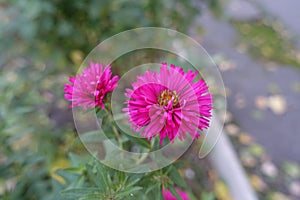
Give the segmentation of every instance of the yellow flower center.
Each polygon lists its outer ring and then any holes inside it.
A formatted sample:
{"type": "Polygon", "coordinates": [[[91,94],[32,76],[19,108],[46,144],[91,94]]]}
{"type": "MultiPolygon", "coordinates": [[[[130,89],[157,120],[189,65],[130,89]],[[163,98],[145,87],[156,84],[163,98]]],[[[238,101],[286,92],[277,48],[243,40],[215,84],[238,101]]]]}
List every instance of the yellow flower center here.
{"type": "Polygon", "coordinates": [[[171,100],[173,100],[172,106],[173,108],[177,106],[179,102],[177,93],[176,92],[176,91],[173,92],[168,90],[164,90],[160,95],[158,99],[158,102],[160,106],[164,106],[168,105],[171,100]]]}

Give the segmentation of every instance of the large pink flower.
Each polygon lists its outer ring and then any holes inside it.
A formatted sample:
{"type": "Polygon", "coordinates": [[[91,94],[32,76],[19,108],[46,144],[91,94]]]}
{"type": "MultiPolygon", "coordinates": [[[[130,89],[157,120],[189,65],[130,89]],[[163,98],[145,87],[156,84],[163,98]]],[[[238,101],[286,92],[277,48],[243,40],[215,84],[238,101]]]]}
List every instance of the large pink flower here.
{"type": "Polygon", "coordinates": [[[146,71],[144,75],[137,77],[137,81],[132,84],[133,89],[126,89],[126,96],[128,97],[127,106],[128,107],[123,110],[128,113],[132,128],[137,132],[143,128],[142,132],[142,136],[151,139],[158,134],[162,145],[163,138],[168,137],[172,143],[176,137],[182,139],[186,138],[186,133],[190,134],[192,138],[196,138],[200,135],[199,131],[209,126],[209,121],[211,116],[212,102],[212,95],[208,93],[208,88],[204,80],[193,81],[198,74],[189,69],[186,74],[182,68],[172,65],[169,68],[167,64],[163,63],[159,72],[146,71]]]}
{"type": "MultiPolygon", "coordinates": [[[[162,192],[164,200],[177,200],[177,199],[170,191],[163,188],[162,192]]],[[[176,188],[176,190],[179,195],[182,199],[183,200],[188,200],[190,199],[188,194],[187,193],[183,191],[178,188],[176,188]]]]}
{"type": "Polygon", "coordinates": [[[101,63],[95,63],[91,62],[89,67],[85,68],[82,73],[74,77],[70,77],[69,80],[72,84],[66,84],[64,89],[65,95],[64,94],[65,99],[72,102],[70,107],[79,106],[83,105],[85,110],[89,107],[95,108],[93,107],[101,106],[104,110],[104,104],[103,100],[107,93],[112,91],[117,87],[118,75],[111,78],[112,74],[110,65],[103,68],[101,63]]]}

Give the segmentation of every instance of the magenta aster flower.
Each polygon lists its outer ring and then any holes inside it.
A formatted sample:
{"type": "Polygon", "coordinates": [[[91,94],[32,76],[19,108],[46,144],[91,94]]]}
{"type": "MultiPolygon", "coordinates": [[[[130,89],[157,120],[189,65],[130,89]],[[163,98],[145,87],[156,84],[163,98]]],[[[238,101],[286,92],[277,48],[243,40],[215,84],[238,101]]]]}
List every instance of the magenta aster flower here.
{"type": "MultiPolygon", "coordinates": [[[[170,191],[163,188],[162,192],[164,200],[177,200],[177,199],[170,191]]],[[[176,188],[176,190],[179,195],[182,199],[183,200],[188,200],[190,199],[188,194],[187,193],[183,191],[178,188],[176,188]]]]}
{"type": "Polygon", "coordinates": [[[133,89],[126,89],[126,96],[130,99],[126,102],[127,107],[123,109],[129,116],[129,120],[132,125],[132,128],[137,132],[143,128],[141,135],[151,140],[154,136],[159,135],[160,143],[167,137],[168,137],[172,143],[177,136],[180,140],[186,138],[186,133],[190,134],[193,139],[199,137],[199,131],[208,128],[211,115],[212,103],[212,95],[208,93],[208,88],[204,80],[193,82],[197,75],[197,72],[190,70],[186,73],[179,67],[171,64],[170,69],[166,63],[163,63],[159,72],[146,71],[144,75],[137,77],[137,81],[132,84],[133,89]]]}
{"type": "Polygon", "coordinates": [[[89,107],[95,108],[93,107],[101,106],[104,110],[104,105],[103,100],[107,93],[113,91],[117,86],[118,76],[111,77],[112,75],[111,68],[109,65],[104,68],[101,63],[95,63],[91,62],[89,67],[85,68],[82,73],[74,77],[70,77],[69,80],[72,84],[66,84],[64,89],[65,95],[64,94],[65,99],[72,102],[70,107],[79,106],[83,105],[85,110],[89,107]]]}

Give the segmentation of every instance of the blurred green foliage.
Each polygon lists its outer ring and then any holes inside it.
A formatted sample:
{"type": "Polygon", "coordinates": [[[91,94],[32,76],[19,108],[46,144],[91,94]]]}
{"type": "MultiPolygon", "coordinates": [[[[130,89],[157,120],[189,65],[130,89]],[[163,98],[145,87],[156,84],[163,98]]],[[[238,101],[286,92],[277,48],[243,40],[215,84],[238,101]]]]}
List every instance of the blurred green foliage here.
{"type": "MultiPolygon", "coordinates": [[[[179,185],[183,189],[187,190],[187,186],[183,183],[185,182],[181,177],[174,166],[169,166],[164,169],[143,174],[134,174],[121,172],[107,167],[95,160],[91,159],[86,165],[79,166],[57,171],[58,174],[66,180],[67,188],[62,193],[62,200],[85,199],[117,199],[115,200],[136,199],[144,200],[153,199],[163,199],[162,194],[162,187],[170,190],[175,196],[179,196],[175,189],[175,184],[179,185]]],[[[70,154],[72,163],[84,163],[83,158],[70,154]]]]}
{"type": "MultiPolygon", "coordinates": [[[[84,149],[77,140],[72,122],[70,110],[67,110],[67,103],[63,99],[63,87],[70,73],[74,73],[78,69],[68,66],[79,66],[85,55],[100,42],[113,35],[128,29],[145,26],[160,26],[175,29],[182,32],[187,32],[190,24],[198,11],[190,1],[168,0],[164,1],[154,0],[139,1],[127,0],[114,1],[104,0],[73,1],[69,0],[14,0],[8,1],[0,0],[0,103],[0,161],[0,198],[7,200],[40,200],[61,199],[60,190],[75,187],[74,182],[79,176],[77,170],[75,174],[62,171],[55,173],[55,169],[70,167],[67,152],[72,151],[83,153],[84,149]]],[[[72,158],[73,167],[83,171],[85,177],[89,172],[88,165],[82,165],[79,161],[74,163],[72,158]]],[[[78,187],[94,187],[98,183],[86,179],[78,182],[78,187]]],[[[139,189],[133,184],[130,191],[139,189]]],[[[153,188],[161,189],[161,185],[153,188]]],[[[109,171],[114,179],[114,173],[109,171]]],[[[123,194],[118,193],[121,199],[123,194]]],[[[118,185],[119,182],[112,182],[118,185]]]]}
{"type": "Polygon", "coordinates": [[[26,60],[20,59],[16,59],[14,64],[6,66],[1,69],[0,78],[0,139],[1,143],[0,152],[0,195],[4,199],[54,199],[46,197],[53,192],[54,186],[50,171],[57,159],[61,159],[66,157],[65,152],[68,148],[68,138],[74,137],[69,126],[59,127],[57,122],[52,115],[52,109],[54,104],[60,100],[53,100],[59,93],[51,88],[52,83],[59,83],[57,76],[42,74],[38,67],[33,67],[26,60]]]}
{"type": "Polygon", "coordinates": [[[1,11],[5,17],[0,26],[1,33],[0,37],[1,43],[1,51],[6,52],[6,55],[10,57],[11,53],[24,52],[28,53],[36,59],[40,59],[56,57],[60,55],[63,59],[76,60],[76,50],[80,52],[79,56],[83,57],[95,46],[100,42],[109,37],[122,31],[134,28],[146,26],[160,26],[175,29],[182,32],[186,32],[193,18],[198,12],[196,8],[192,5],[190,1],[168,0],[164,1],[154,0],[137,1],[129,0],[114,1],[106,0],[70,1],[72,0],[43,0],[39,1],[33,0],[24,1],[20,0],[12,0],[12,1],[1,4],[1,11]],[[22,47],[16,50],[15,45],[22,47]]]}
{"type": "Polygon", "coordinates": [[[277,62],[277,63],[290,65],[300,67],[299,53],[296,49],[293,44],[290,40],[286,35],[285,30],[279,23],[275,21],[271,23],[267,23],[263,20],[257,20],[259,21],[248,22],[244,22],[234,21],[233,24],[236,28],[240,35],[240,45],[244,48],[251,54],[255,57],[269,61],[277,62]]]}

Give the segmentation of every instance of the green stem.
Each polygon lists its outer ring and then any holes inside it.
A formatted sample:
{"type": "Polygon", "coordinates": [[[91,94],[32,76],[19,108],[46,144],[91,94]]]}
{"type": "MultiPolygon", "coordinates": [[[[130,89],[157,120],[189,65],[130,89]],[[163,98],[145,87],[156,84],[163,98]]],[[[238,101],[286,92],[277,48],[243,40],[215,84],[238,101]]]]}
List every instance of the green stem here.
{"type": "Polygon", "coordinates": [[[145,153],[138,159],[136,163],[137,165],[142,163],[149,155],[154,145],[154,142],[151,142],[151,145],[147,152],[145,153]]]}
{"type": "Polygon", "coordinates": [[[119,143],[120,148],[123,149],[123,144],[120,137],[119,133],[117,129],[113,124],[112,127],[112,128],[115,135],[118,143],[119,143]]]}
{"type": "Polygon", "coordinates": [[[117,141],[121,149],[123,149],[123,144],[121,140],[120,135],[115,125],[113,125],[113,118],[110,112],[106,109],[104,109],[108,117],[110,122],[111,122],[112,129],[115,135],[117,141]]]}

